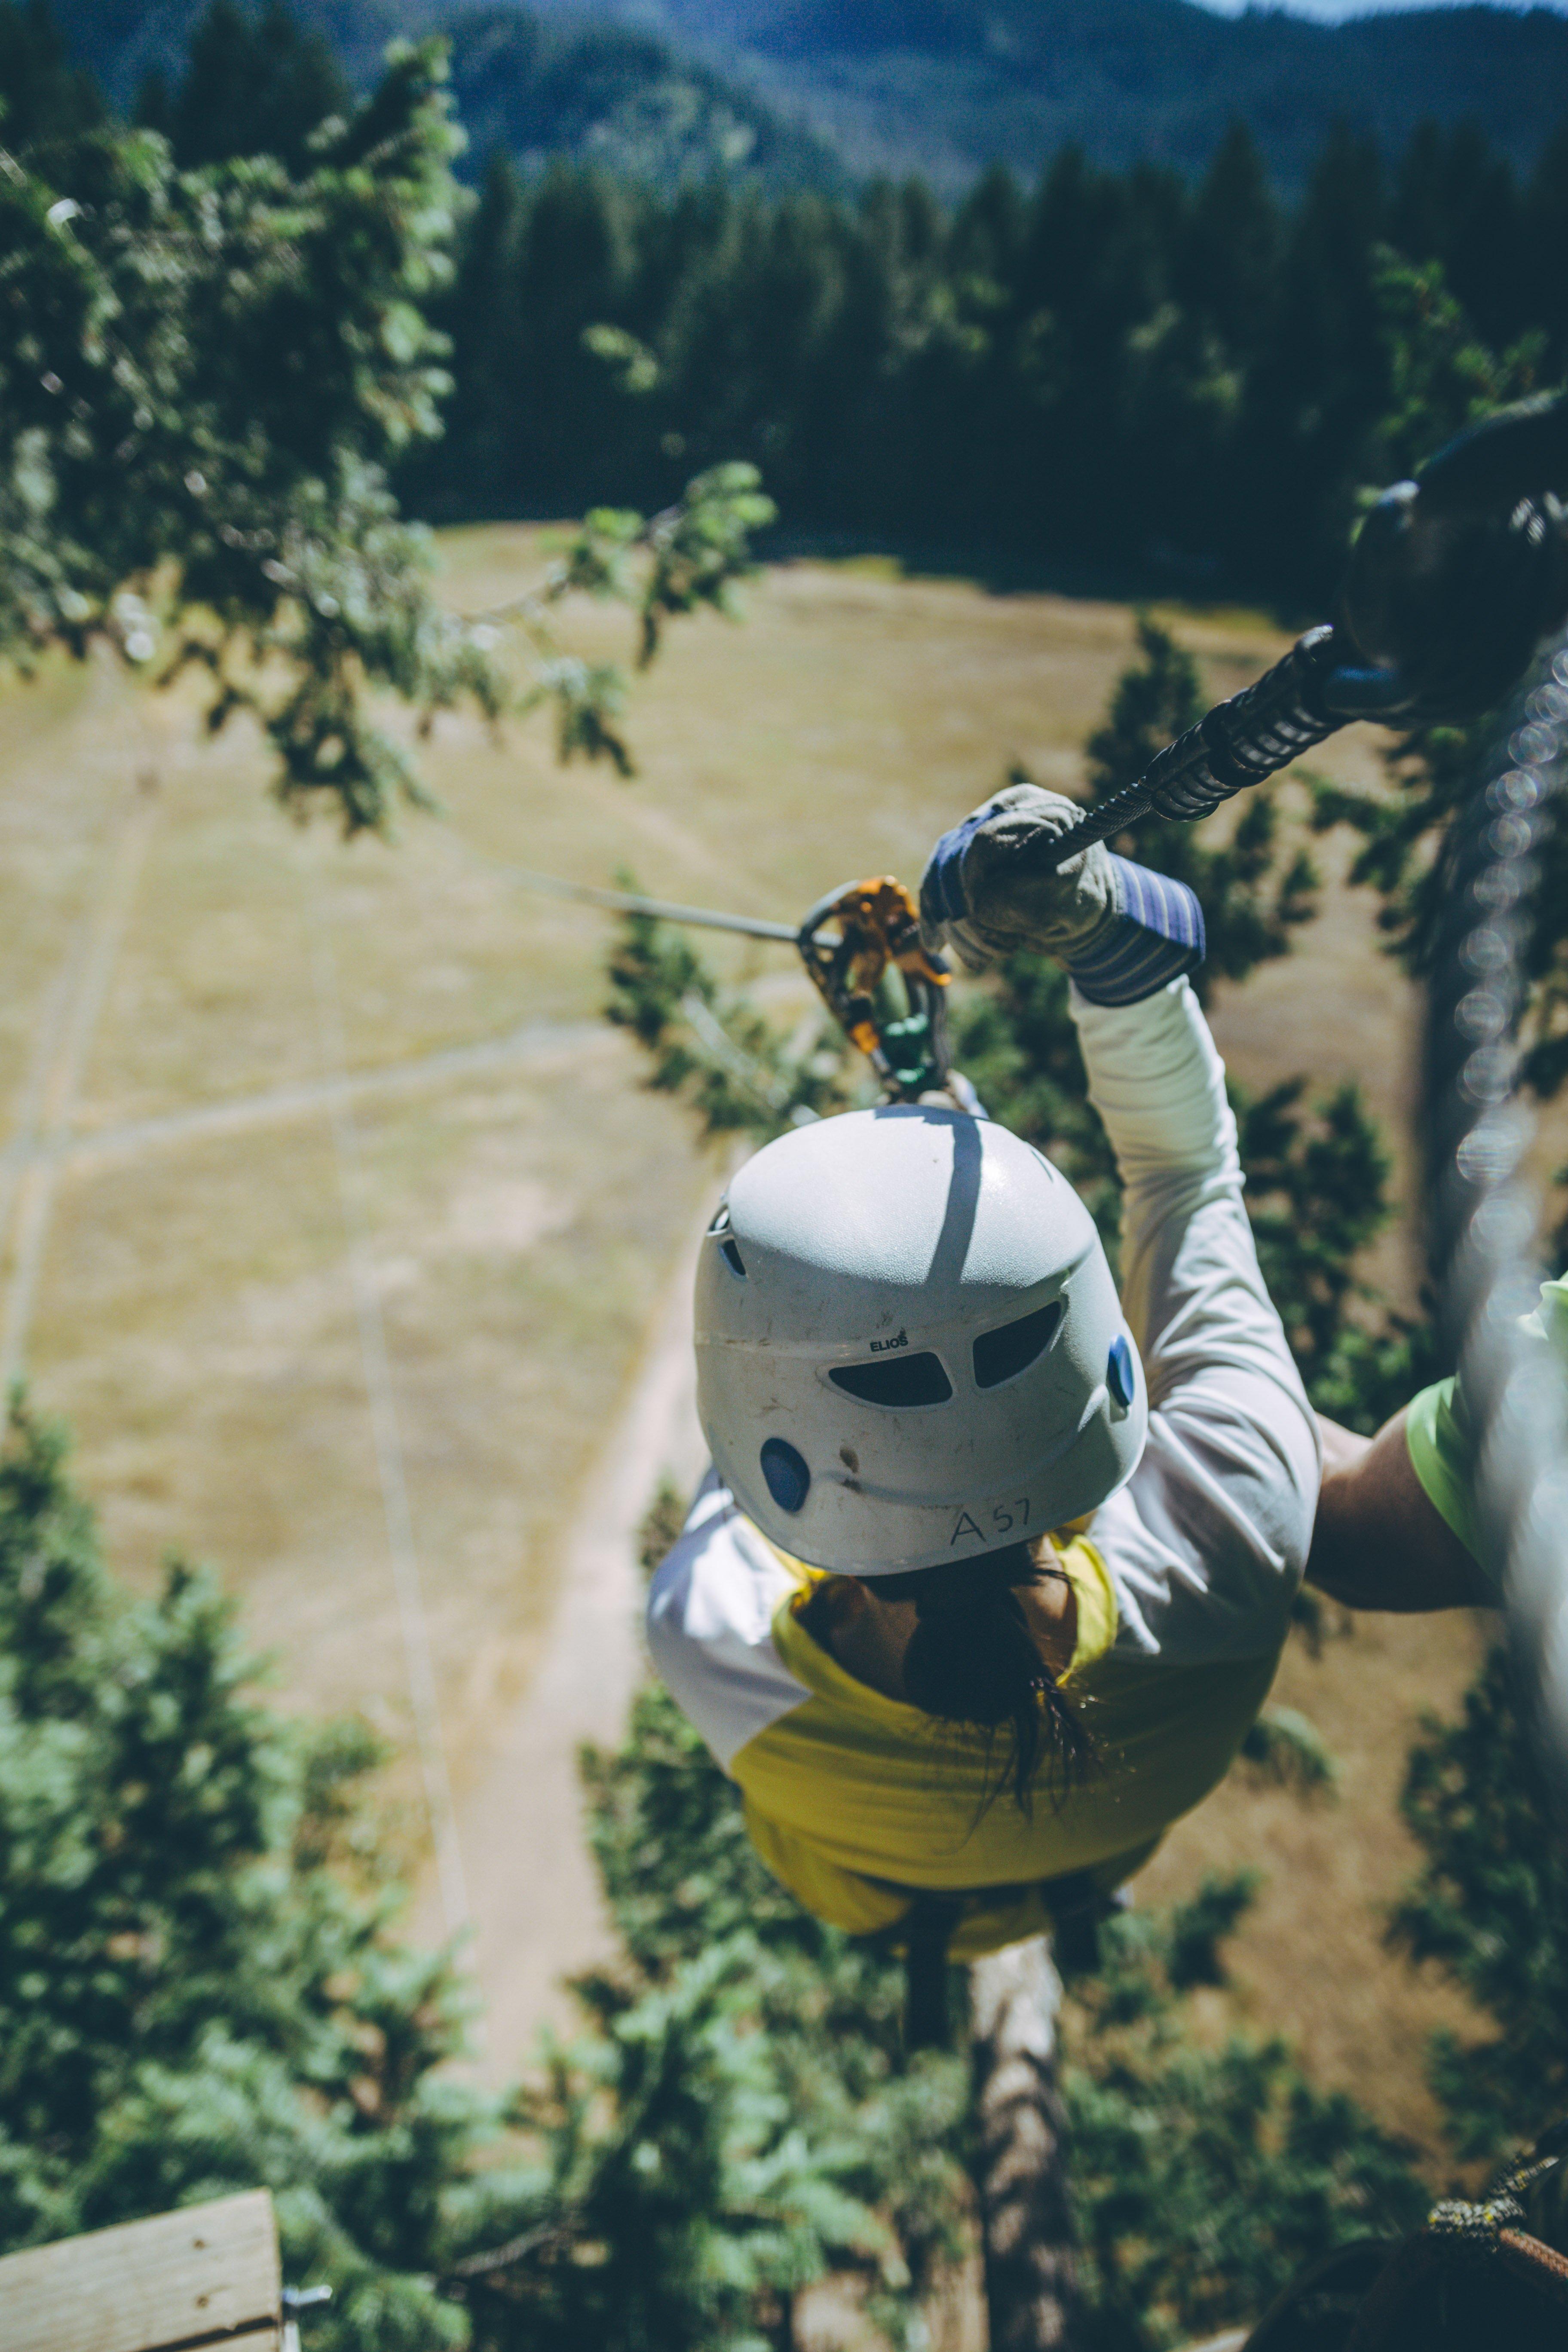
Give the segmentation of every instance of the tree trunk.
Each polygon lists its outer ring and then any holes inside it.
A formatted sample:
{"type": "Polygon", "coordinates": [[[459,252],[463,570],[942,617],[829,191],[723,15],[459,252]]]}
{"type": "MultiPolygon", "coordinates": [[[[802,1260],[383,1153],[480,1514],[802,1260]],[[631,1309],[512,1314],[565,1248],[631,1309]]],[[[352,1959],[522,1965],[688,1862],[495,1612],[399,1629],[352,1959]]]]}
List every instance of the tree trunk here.
{"type": "Polygon", "coordinates": [[[976,2180],[983,2240],[990,2352],[1077,2352],[1083,2340],[1072,2219],[1068,2194],[1063,2118],[1056,2075],[1056,2019],[1062,1990],[1044,1937],[984,1958],[971,1969],[973,2055],[978,2140],[976,2180]]]}

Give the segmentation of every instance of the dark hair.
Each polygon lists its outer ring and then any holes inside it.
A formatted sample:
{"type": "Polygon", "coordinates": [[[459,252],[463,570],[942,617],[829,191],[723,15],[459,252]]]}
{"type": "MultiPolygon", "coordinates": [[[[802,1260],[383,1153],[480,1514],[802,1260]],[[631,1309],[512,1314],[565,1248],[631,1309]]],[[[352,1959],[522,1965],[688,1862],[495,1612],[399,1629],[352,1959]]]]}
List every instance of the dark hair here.
{"type": "Polygon", "coordinates": [[[876,1579],[878,1596],[914,1601],[918,1620],[902,1661],[904,1686],[910,1703],[939,1719],[994,1732],[1011,1727],[1011,1751],[998,1786],[1009,1786],[1019,1809],[1027,1814],[1043,1759],[1047,1760],[1047,1780],[1055,1802],[1059,1804],[1094,1760],[1095,1744],[1078,1712],[1046,1667],[1018,1598],[1018,1590],[1059,1572],[1030,1545],[1021,1543],[974,1559],[876,1579]]]}

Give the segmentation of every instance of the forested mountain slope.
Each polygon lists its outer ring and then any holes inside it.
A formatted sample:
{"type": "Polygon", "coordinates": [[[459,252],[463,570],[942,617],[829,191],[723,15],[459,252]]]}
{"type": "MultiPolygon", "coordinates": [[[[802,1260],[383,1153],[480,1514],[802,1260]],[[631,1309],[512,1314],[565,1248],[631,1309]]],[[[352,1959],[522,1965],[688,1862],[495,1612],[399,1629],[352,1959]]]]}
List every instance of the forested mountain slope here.
{"type": "MultiPolygon", "coordinates": [[[[595,162],[620,174],[667,187],[719,172],[757,180],[770,187],[840,188],[848,178],[832,146],[802,123],[787,121],[752,88],[752,77],[730,78],[676,38],[602,16],[542,17],[519,5],[439,5],[439,0],[293,0],[300,25],[323,36],[352,82],[362,89],[374,79],[388,40],[437,26],[452,38],[452,91],[470,143],[465,171],[477,176],[490,152],[506,152],[528,168],[554,154],[595,162]]],[[[133,106],[151,77],[178,79],[193,32],[205,15],[205,0],[160,0],[149,8],[131,0],[57,0],[53,12],[78,61],[90,68],[118,103],[133,106]]]]}
{"type": "Polygon", "coordinates": [[[452,40],[452,88],[470,144],[470,169],[499,150],[529,168],[563,152],[659,185],[708,177],[716,170],[757,179],[771,187],[839,187],[849,179],[830,141],[773,109],[746,81],[727,77],[658,35],[607,22],[543,21],[514,6],[497,5],[446,19],[452,40]]]}
{"type": "MultiPolygon", "coordinates": [[[[1475,119],[1518,164],[1528,163],[1568,113],[1568,19],[1549,11],[1479,6],[1394,12],[1331,26],[1270,10],[1224,18],[1188,0],[542,0],[547,26],[520,6],[467,9],[445,0],[298,0],[300,17],[327,35],[354,81],[368,79],[389,37],[438,24],[456,29],[455,81],[477,160],[496,146],[523,157],[566,152],[662,180],[737,163],[776,185],[833,179],[830,146],[849,175],[917,170],[951,194],[998,158],[1028,174],[1068,140],[1108,165],[1150,155],[1192,172],[1206,163],[1234,117],[1247,121],[1279,185],[1294,194],[1336,121],[1373,133],[1392,152],[1422,119],[1475,119]]],[[[203,0],[58,0],[57,13],[76,53],[124,101],[150,72],[176,65],[203,0]]]]}
{"type": "Polygon", "coordinates": [[[1342,120],[1398,148],[1419,120],[1475,118],[1518,163],[1529,160],[1568,111],[1568,21],[1545,8],[1522,13],[1487,6],[1400,11],[1329,26],[1268,8],[1224,18],[1187,0],[595,0],[612,14],[667,26],[733,71],[750,68],[769,97],[830,131],[853,168],[916,168],[950,188],[999,157],[1027,172],[1068,139],[1109,164],[1151,154],[1190,170],[1206,162],[1232,117],[1246,120],[1282,187],[1296,189],[1334,121],[1342,120]]]}
{"type": "MultiPolygon", "coordinates": [[[[89,68],[116,103],[129,104],[150,74],[174,79],[182,70],[192,32],[205,13],[206,0],[50,0],[50,12],[78,62],[89,68]]],[[[434,20],[436,11],[425,7],[422,0],[298,0],[291,13],[327,38],[353,82],[363,85],[374,79],[387,41],[434,20]]]]}

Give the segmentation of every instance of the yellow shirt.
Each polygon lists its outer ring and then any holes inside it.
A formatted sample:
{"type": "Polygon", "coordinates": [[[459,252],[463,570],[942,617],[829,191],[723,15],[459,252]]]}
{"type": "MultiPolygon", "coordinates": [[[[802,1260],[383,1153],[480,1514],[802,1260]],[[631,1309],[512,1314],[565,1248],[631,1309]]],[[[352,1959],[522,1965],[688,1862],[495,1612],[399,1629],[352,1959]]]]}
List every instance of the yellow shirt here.
{"type": "Polygon", "coordinates": [[[952,1942],[954,1958],[967,1959],[1050,1927],[1037,1882],[1085,1870],[1109,1893],[1147,1859],[1169,1824],[1197,1803],[1223,1776],[1265,1699],[1279,1655],[1182,1668],[1111,1652],[1118,1615],[1110,1580],[1095,1545],[1080,1538],[1058,1552],[1078,1597],[1078,1643],[1063,1684],[1098,1744],[1098,1761],[1058,1806],[1044,1775],[1030,1815],[998,1784],[1006,1768],[1005,1732],[991,1746],[982,1732],[943,1724],[855,1680],[816,1642],[799,1618],[815,1579],[805,1570],[774,1612],[772,1642],[785,1670],[810,1695],[748,1740],[729,1765],[743,1793],[748,1831],[764,1864],[815,1916],[854,1933],[891,1927],[908,1908],[908,1888],[1005,1891],[968,1911],[952,1942]]]}

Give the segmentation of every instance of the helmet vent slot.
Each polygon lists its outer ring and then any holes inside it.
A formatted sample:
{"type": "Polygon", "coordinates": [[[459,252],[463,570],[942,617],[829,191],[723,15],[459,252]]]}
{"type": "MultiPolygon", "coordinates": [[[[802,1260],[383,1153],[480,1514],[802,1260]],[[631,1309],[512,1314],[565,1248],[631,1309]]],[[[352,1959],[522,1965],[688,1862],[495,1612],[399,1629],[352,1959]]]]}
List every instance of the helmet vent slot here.
{"type": "Polygon", "coordinates": [[[810,1488],[812,1473],[797,1449],[784,1440],[773,1437],[765,1440],[760,1451],[760,1463],[768,1490],[777,1507],[794,1516],[803,1508],[810,1488]]]}
{"type": "Polygon", "coordinates": [[[976,1386],[983,1390],[997,1386],[1022,1372],[1047,1350],[1062,1318],[1062,1302],[1058,1300],[1022,1318],[977,1337],[972,1347],[976,1386]]]}
{"type": "Polygon", "coordinates": [[[895,1357],[886,1361],[833,1368],[828,1376],[835,1385],[862,1402],[897,1409],[940,1404],[950,1401],[953,1391],[945,1370],[936,1354],[925,1352],[895,1357]]]}
{"type": "Polygon", "coordinates": [[[732,1237],[726,1237],[721,1243],[721,1253],[735,1275],[742,1280],[747,1279],[747,1271],[738,1244],[732,1237]]]}

